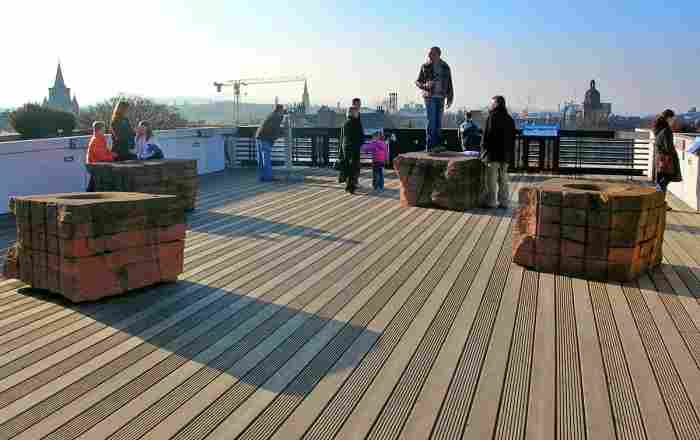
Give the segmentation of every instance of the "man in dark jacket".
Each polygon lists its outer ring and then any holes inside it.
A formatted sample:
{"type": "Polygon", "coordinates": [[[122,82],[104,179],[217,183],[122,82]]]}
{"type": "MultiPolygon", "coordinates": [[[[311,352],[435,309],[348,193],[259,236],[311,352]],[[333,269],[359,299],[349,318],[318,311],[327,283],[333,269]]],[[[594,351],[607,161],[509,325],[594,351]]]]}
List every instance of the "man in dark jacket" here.
{"type": "Polygon", "coordinates": [[[482,139],[481,150],[481,158],[485,166],[486,175],[484,205],[489,208],[508,208],[510,195],[509,191],[508,166],[514,153],[516,134],[516,129],[514,121],[507,110],[504,96],[494,96],[489,108],[489,115],[486,122],[482,139]]]}
{"type": "Polygon", "coordinates": [[[440,132],[445,105],[448,109],[452,104],[454,97],[451,69],[447,63],[441,59],[441,49],[438,47],[433,47],[429,50],[428,57],[428,61],[421,66],[418,78],[415,84],[422,91],[427,112],[426,151],[431,151],[436,146],[440,144],[440,132]]]}
{"type": "Polygon", "coordinates": [[[258,179],[261,182],[272,181],[272,168],[271,161],[272,147],[275,141],[280,137],[282,130],[281,125],[284,114],[284,107],[278,104],[270,115],[268,115],[256,132],[256,143],[258,179]]]}

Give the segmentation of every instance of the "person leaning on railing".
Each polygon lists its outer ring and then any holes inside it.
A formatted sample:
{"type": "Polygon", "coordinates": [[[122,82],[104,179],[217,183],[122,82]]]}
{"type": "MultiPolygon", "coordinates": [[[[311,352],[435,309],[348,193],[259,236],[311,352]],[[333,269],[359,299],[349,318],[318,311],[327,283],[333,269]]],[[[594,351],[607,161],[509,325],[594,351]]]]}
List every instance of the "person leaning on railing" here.
{"type": "Polygon", "coordinates": [[[272,164],[271,160],[272,148],[275,142],[280,136],[282,132],[281,126],[284,114],[284,106],[277,104],[272,113],[268,115],[256,132],[257,174],[257,178],[259,182],[273,181],[272,170],[272,164]]]}
{"type": "Polygon", "coordinates": [[[656,174],[655,182],[657,190],[666,193],[668,186],[672,182],[682,182],[682,177],[678,155],[674,145],[671,124],[675,115],[672,110],[668,109],[656,117],[653,128],[655,138],[654,146],[655,152],[656,174]]]}

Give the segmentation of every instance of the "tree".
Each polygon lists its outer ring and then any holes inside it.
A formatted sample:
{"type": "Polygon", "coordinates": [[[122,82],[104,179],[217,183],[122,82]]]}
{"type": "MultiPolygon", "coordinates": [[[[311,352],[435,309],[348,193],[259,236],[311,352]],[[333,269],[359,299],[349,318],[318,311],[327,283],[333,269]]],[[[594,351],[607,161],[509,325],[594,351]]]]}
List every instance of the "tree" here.
{"type": "Polygon", "coordinates": [[[72,135],[76,125],[76,121],[75,116],[71,113],[43,106],[33,103],[28,103],[9,114],[9,121],[14,130],[24,138],[37,138],[58,136],[59,134],[66,135],[72,135]]]}
{"type": "Polygon", "coordinates": [[[186,126],[187,122],[175,107],[157,103],[147,98],[131,96],[133,97],[115,97],[83,110],[81,108],[80,121],[80,126],[85,129],[90,128],[93,122],[97,120],[103,121],[109,126],[113,109],[115,105],[118,101],[125,100],[129,102],[130,106],[128,114],[128,118],[134,127],[141,121],[148,121],[153,129],[158,130],[172,129],[186,126]]]}

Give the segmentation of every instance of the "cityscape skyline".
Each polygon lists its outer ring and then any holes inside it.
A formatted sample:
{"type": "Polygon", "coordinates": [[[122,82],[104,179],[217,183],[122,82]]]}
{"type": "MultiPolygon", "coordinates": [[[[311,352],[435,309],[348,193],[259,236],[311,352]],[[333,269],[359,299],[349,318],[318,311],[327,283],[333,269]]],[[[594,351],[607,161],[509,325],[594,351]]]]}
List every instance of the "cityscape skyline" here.
{"type": "MultiPolygon", "coordinates": [[[[103,1],[92,2],[48,3],[31,0],[13,4],[4,18],[6,35],[23,35],[19,43],[5,45],[3,59],[14,61],[0,71],[0,107],[14,107],[29,101],[42,102],[60,56],[65,74],[85,106],[122,92],[149,97],[184,96],[224,99],[211,85],[213,80],[298,74],[307,75],[314,104],[334,106],[339,100],[346,105],[353,96],[362,96],[371,102],[393,90],[402,102],[420,101],[413,83],[429,46],[440,45],[454,72],[456,107],[482,108],[494,94],[504,94],[512,107],[551,109],[570,99],[580,100],[591,78],[598,80],[605,101],[614,101],[616,114],[648,114],[670,107],[682,112],[700,103],[700,90],[695,86],[700,60],[696,45],[699,34],[695,28],[700,12],[691,2],[681,0],[678,8],[653,8],[650,2],[621,1],[614,4],[593,0],[585,5],[566,5],[546,0],[525,9],[521,3],[506,0],[497,7],[476,0],[468,5],[447,1],[438,8],[424,8],[419,2],[407,1],[398,6],[390,2],[314,2],[303,8],[275,0],[263,11],[251,4],[230,4],[221,0],[201,0],[196,7],[172,4],[161,0],[139,1],[125,0],[118,9],[103,1]],[[148,24],[142,32],[113,32],[110,24],[141,20],[148,24]],[[27,24],[43,31],[26,35],[27,24]],[[118,47],[120,63],[113,62],[114,47],[118,47]],[[663,30],[655,27],[660,20],[668,24],[663,30]],[[260,22],[275,23],[273,27],[258,26],[260,22]]],[[[249,88],[246,102],[273,102],[277,95],[282,102],[296,102],[300,94],[296,84],[249,88]]]]}

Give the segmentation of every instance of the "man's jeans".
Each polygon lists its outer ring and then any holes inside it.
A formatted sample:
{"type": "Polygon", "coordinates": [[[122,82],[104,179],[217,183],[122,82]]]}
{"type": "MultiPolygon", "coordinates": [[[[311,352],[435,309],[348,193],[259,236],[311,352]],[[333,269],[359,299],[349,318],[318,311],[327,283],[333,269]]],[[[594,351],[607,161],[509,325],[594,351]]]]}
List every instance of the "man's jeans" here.
{"type": "Polygon", "coordinates": [[[499,206],[504,207],[508,207],[510,198],[508,170],[508,163],[502,162],[490,162],[485,165],[485,188],[484,203],[487,207],[494,208],[499,206]]]}
{"type": "Polygon", "coordinates": [[[256,141],[257,163],[257,177],[259,182],[272,181],[272,172],[271,155],[273,142],[269,140],[257,138],[256,141]]]}
{"type": "Polygon", "coordinates": [[[431,98],[425,98],[425,103],[427,114],[426,146],[426,151],[432,151],[434,147],[440,145],[440,133],[445,104],[445,99],[433,97],[431,98]]]}

